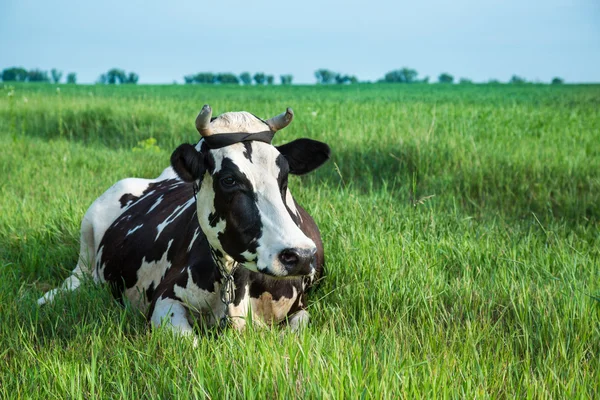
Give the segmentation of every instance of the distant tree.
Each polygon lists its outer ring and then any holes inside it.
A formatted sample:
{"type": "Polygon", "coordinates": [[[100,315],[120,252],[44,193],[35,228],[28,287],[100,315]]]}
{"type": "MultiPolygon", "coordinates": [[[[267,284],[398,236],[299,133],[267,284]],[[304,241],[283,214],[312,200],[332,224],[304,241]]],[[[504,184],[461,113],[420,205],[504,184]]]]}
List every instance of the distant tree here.
{"type": "Polygon", "coordinates": [[[3,70],[1,76],[3,81],[6,82],[15,81],[22,82],[26,81],[28,76],[28,72],[24,68],[18,67],[10,67],[12,68],[7,68],[3,70]]]}
{"type": "Polygon", "coordinates": [[[108,80],[107,75],[105,74],[101,74],[97,80],[96,83],[99,84],[107,84],[108,80]]]}
{"type": "Polygon", "coordinates": [[[459,83],[460,84],[471,84],[473,83],[472,80],[471,80],[467,78],[460,78],[459,83]]]}
{"type": "Polygon", "coordinates": [[[63,74],[62,71],[56,70],[58,69],[53,68],[52,70],[51,68],[51,74],[53,83],[59,83],[61,79],[63,74]]]}
{"type": "Polygon", "coordinates": [[[127,83],[127,76],[124,70],[116,68],[111,68],[106,74],[106,83],[111,84],[120,84],[127,83]]]}
{"type": "Polygon", "coordinates": [[[557,85],[564,84],[564,80],[562,78],[558,77],[554,77],[551,82],[553,85],[557,85]]]}
{"type": "Polygon", "coordinates": [[[76,84],[76,78],[77,80],[76,73],[72,72],[70,73],[68,73],[66,77],[66,82],[69,84],[76,84]]]}
{"type": "Polygon", "coordinates": [[[416,83],[418,74],[416,70],[405,67],[398,70],[391,71],[386,74],[383,80],[384,82],[395,83],[416,83]]]}
{"type": "Polygon", "coordinates": [[[47,71],[43,71],[38,69],[35,69],[28,71],[27,77],[27,81],[32,82],[49,82],[50,80],[47,71]]]}
{"type": "Polygon", "coordinates": [[[333,82],[334,82],[336,75],[334,72],[326,69],[320,69],[314,72],[318,84],[329,84],[333,82]]]}
{"type": "Polygon", "coordinates": [[[272,75],[268,75],[267,74],[266,79],[268,85],[273,85],[274,81],[274,76],[272,75]]]}
{"type": "Polygon", "coordinates": [[[239,84],[239,80],[237,76],[231,73],[220,73],[216,75],[216,80],[218,83],[225,84],[234,84],[238,85],[239,84]]]}
{"type": "Polygon", "coordinates": [[[244,72],[240,74],[239,78],[244,85],[251,85],[252,83],[252,77],[250,73],[248,72],[244,72]]]}
{"type": "Polygon", "coordinates": [[[357,83],[358,79],[354,76],[340,74],[336,74],[334,78],[336,83],[339,84],[350,84],[357,83]]]}
{"type": "Polygon", "coordinates": [[[493,78],[487,81],[489,82],[486,83],[494,85],[500,84],[502,83],[498,80],[493,78]]]}
{"type": "Polygon", "coordinates": [[[290,85],[292,84],[293,76],[289,74],[285,74],[287,75],[282,75],[280,76],[281,84],[284,85],[290,85]]]}
{"type": "Polygon", "coordinates": [[[139,75],[134,72],[130,72],[127,76],[125,83],[132,84],[137,84],[137,83],[139,79],[139,75]]]}
{"type": "Polygon", "coordinates": [[[439,75],[438,80],[439,83],[453,83],[454,79],[455,78],[451,75],[447,73],[443,73],[439,75]]]}
{"type": "Polygon", "coordinates": [[[216,77],[213,73],[209,72],[205,72],[203,73],[199,73],[194,76],[194,81],[195,83],[206,84],[212,84],[216,83],[216,77]]]}
{"type": "Polygon", "coordinates": [[[428,76],[425,77],[419,81],[417,82],[421,83],[428,84],[429,82],[430,77],[428,76]]]}
{"type": "Polygon", "coordinates": [[[194,83],[194,75],[187,75],[185,76],[184,77],[184,81],[186,84],[190,84],[194,83]]]}
{"type": "Polygon", "coordinates": [[[266,77],[264,73],[260,72],[259,73],[255,73],[253,77],[254,80],[257,85],[262,85],[265,83],[266,79],[266,77]]]}
{"type": "Polygon", "coordinates": [[[523,78],[516,75],[513,75],[510,80],[509,83],[514,84],[522,84],[526,83],[526,80],[523,78]]]}

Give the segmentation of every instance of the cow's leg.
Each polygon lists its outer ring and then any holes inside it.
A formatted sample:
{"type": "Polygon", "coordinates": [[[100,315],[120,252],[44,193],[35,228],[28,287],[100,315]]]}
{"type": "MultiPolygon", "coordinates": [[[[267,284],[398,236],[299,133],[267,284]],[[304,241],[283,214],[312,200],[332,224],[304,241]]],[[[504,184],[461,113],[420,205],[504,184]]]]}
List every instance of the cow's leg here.
{"type": "MultiPolygon", "coordinates": [[[[93,225],[86,216],[82,222],[80,240],[80,251],[78,263],[70,275],[63,283],[60,287],[51,290],[44,294],[37,302],[40,306],[44,304],[52,302],[55,296],[61,291],[74,291],[81,285],[81,281],[86,277],[92,276],[92,271],[95,257],[95,246],[93,225]]],[[[98,279],[97,274],[93,273],[93,280],[97,283],[98,279]]]]}
{"type": "Polygon", "coordinates": [[[306,310],[302,309],[289,317],[288,321],[288,325],[293,332],[295,332],[304,329],[308,325],[310,318],[309,314],[306,310]]]}
{"type": "Polygon", "coordinates": [[[155,301],[150,319],[150,321],[153,327],[158,327],[164,325],[168,326],[175,333],[183,335],[192,335],[194,332],[189,320],[189,311],[180,301],[170,298],[160,298],[155,301]]]}

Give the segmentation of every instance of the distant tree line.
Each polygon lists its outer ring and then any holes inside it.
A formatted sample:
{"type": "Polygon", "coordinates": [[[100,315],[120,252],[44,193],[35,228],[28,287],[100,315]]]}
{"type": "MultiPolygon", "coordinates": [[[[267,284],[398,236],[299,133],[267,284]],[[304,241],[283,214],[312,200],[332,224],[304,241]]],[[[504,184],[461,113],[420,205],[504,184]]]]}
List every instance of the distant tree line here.
{"type": "MultiPolygon", "coordinates": [[[[404,66],[403,68],[386,73],[384,77],[377,82],[394,83],[429,83],[429,78],[427,76],[421,79],[418,78],[418,74],[416,70],[404,66]]],[[[438,83],[443,84],[453,84],[455,79],[454,76],[446,72],[443,72],[438,77],[438,83]]],[[[508,82],[510,84],[514,84],[518,85],[527,83],[526,79],[514,74],[508,82]]],[[[472,80],[463,77],[459,79],[458,84],[473,84],[472,80]]],[[[563,84],[564,80],[558,77],[554,77],[551,82],[553,84],[563,84]]],[[[500,81],[493,79],[488,81],[488,84],[500,84],[500,81]]]]}
{"type": "MultiPolygon", "coordinates": [[[[47,71],[36,69],[27,70],[21,67],[11,67],[3,70],[0,75],[2,81],[7,82],[47,82],[60,83],[63,73],[63,72],[56,69],[52,69],[49,75],[47,71]]],[[[66,83],[72,84],[76,84],[76,73],[72,72],[66,75],[66,83]]]]}
{"type": "MultiPolygon", "coordinates": [[[[273,85],[275,79],[273,75],[268,75],[262,72],[257,72],[252,75],[248,72],[242,72],[239,76],[232,73],[221,73],[203,72],[184,76],[185,84],[232,84],[237,85],[241,84],[246,85],[250,85],[254,82],[255,85],[273,85]]],[[[287,74],[285,75],[280,75],[280,81],[282,85],[290,85],[293,79],[292,75],[287,74]]]]}
{"type": "Polygon", "coordinates": [[[113,68],[103,74],[101,74],[96,83],[103,84],[137,84],[139,79],[139,75],[133,72],[126,73],[123,69],[113,68]]]}
{"type": "Polygon", "coordinates": [[[318,69],[314,74],[318,84],[353,84],[358,83],[357,77],[353,75],[348,75],[337,73],[333,71],[326,69],[318,69]]]}
{"type": "MultiPolygon", "coordinates": [[[[238,75],[231,73],[222,73],[203,72],[184,76],[184,83],[193,84],[273,85],[276,77],[260,72],[253,73],[243,72],[238,75]]],[[[27,70],[21,67],[10,67],[1,71],[0,80],[7,82],[46,82],[61,83],[63,72],[53,68],[50,72],[38,69],[27,70]]],[[[416,69],[404,67],[399,69],[390,71],[376,82],[409,84],[416,83],[429,83],[429,76],[420,78],[416,69]]],[[[137,84],[140,76],[134,72],[126,73],[123,69],[113,68],[105,73],[101,74],[96,83],[103,84],[137,84]]],[[[338,73],[328,69],[322,68],[313,72],[318,84],[353,84],[359,82],[357,76],[338,73]]],[[[441,84],[455,84],[455,76],[443,71],[438,77],[437,82],[441,84]]],[[[507,83],[515,85],[519,85],[528,83],[524,78],[514,74],[507,83]]],[[[294,77],[290,74],[279,75],[281,85],[291,85],[294,77]]],[[[76,73],[70,71],[65,78],[65,83],[74,84],[78,81],[76,73]]],[[[473,84],[472,80],[462,77],[458,79],[458,84],[473,84]]],[[[550,82],[554,85],[564,84],[564,79],[556,77],[550,82]]],[[[500,80],[490,79],[487,84],[501,84],[500,80]]]]}

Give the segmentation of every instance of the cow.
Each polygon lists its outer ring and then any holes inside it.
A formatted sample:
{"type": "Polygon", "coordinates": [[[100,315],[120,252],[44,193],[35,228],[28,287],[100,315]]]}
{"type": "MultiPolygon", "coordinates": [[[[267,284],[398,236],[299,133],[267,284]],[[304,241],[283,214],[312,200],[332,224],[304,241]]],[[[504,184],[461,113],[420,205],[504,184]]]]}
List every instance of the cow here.
{"type": "Polygon", "coordinates": [[[265,326],[288,323],[293,331],[305,326],[309,320],[306,305],[307,291],[317,283],[323,274],[324,250],[319,230],[314,220],[294,199],[288,187],[288,174],[301,175],[313,171],[328,160],[331,151],[327,144],[309,139],[298,139],[280,146],[270,144],[275,132],[288,126],[294,115],[291,109],[266,121],[246,112],[227,112],[213,119],[211,107],[205,104],[196,119],[196,128],[202,137],[196,145],[182,144],[172,153],[170,166],[156,179],[129,178],[119,181],[94,201],[82,219],[79,258],[75,268],[61,286],[46,293],[37,301],[40,305],[51,302],[59,291],[71,291],[79,288],[86,275],[96,283],[108,283],[114,295],[146,313],[151,327],[167,326],[178,334],[191,335],[195,326],[231,326],[242,330],[248,321],[265,326]]]}

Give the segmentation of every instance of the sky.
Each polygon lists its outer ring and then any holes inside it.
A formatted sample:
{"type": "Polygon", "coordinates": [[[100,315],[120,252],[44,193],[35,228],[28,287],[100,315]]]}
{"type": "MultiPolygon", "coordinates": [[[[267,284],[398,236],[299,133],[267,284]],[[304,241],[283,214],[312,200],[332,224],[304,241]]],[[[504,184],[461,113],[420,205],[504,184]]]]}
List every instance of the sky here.
{"type": "Polygon", "coordinates": [[[101,2],[74,0],[0,0],[0,69],[13,66],[46,70],[56,68],[65,72],[77,72],[78,83],[93,83],[104,72],[114,67],[139,73],[139,83],[162,83],[183,82],[184,75],[200,72],[263,72],[274,75],[293,74],[295,83],[315,83],[314,71],[321,68],[356,76],[362,81],[380,79],[389,71],[405,67],[416,69],[421,77],[428,76],[434,82],[442,71],[480,83],[493,79],[507,81],[515,74],[531,81],[547,82],[557,75],[567,82],[600,82],[600,0],[521,0],[385,1],[381,0],[353,1],[302,0],[298,1],[203,1],[183,0],[155,1],[105,0],[101,2]]]}

